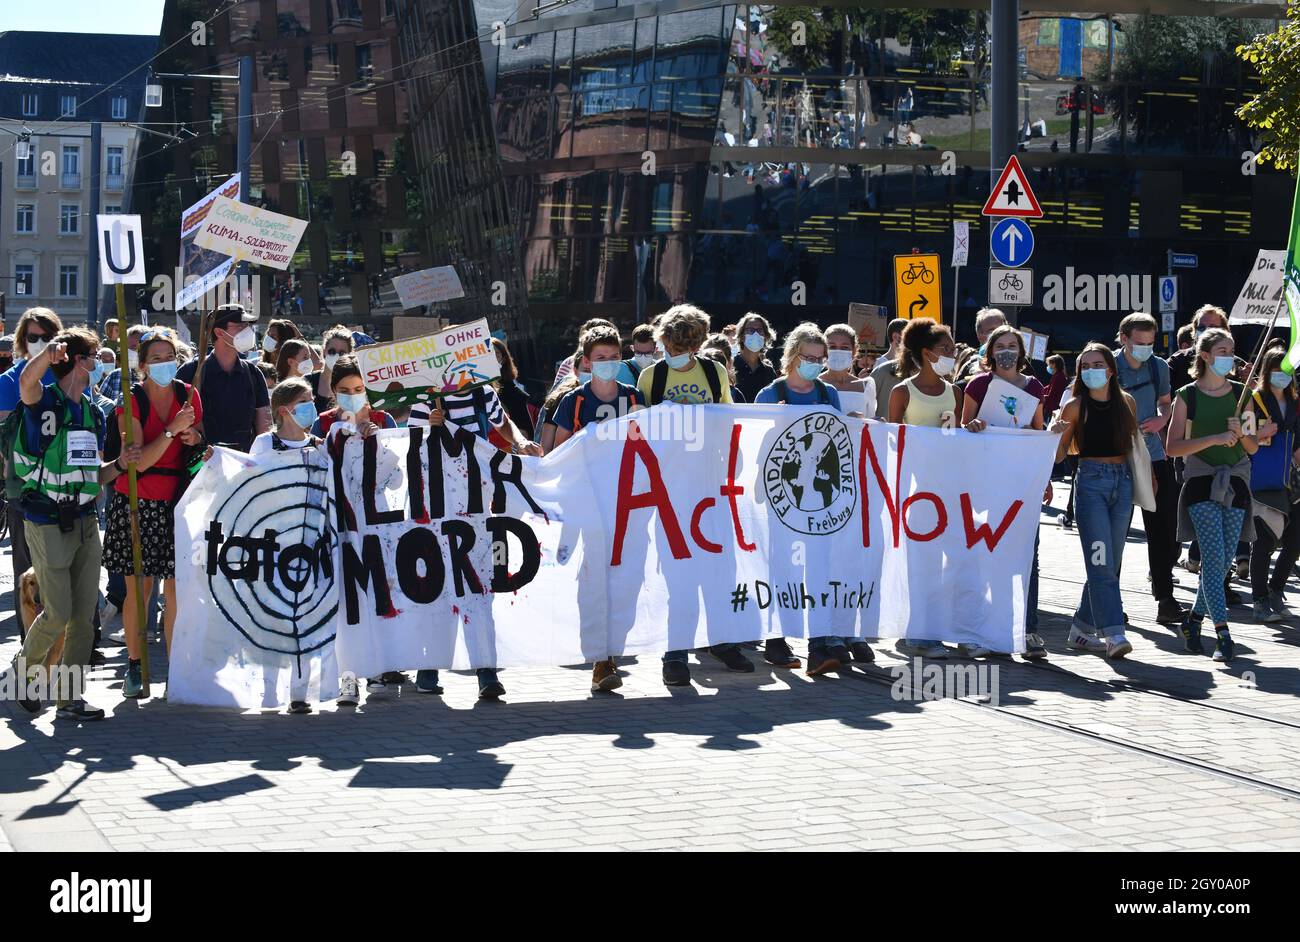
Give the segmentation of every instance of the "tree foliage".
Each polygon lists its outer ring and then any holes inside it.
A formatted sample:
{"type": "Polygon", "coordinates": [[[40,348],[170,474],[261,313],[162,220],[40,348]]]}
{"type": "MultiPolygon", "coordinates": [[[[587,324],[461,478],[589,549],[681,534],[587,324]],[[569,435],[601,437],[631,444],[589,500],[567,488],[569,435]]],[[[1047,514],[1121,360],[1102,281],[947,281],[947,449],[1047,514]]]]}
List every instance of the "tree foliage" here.
{"type": "Polygon", "coordinates": [[[1276,32],[1258,35],[1251,41],[1238,46],[1236,52],[1239,57],[1258,71],[1262,86],[1261,90],[1237,110],[1237,116],[1260,135],[1262,145],[1258,154],[1258,162],[1293,172],[1297,171],[1297,151],[1300,146],[1300,9],[1293,3],[1288,6],[1287,17],[1276,32]]]}

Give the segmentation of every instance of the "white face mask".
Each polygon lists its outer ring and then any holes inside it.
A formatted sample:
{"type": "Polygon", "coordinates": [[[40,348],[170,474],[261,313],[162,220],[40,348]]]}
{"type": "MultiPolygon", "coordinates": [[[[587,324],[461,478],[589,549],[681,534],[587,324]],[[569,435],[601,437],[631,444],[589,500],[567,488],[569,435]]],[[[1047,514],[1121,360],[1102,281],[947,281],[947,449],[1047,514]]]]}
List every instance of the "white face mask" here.
{"type": "Polygon", "coordinates": [[[242,330],[232,338],[232,344],[235,350],[240,353],[246,353],[254,349],[256,345],[256,333],[254,328],[250,326],[242,330]]]}
{"type": "Polygon", "coordinates": [[[827,364],[829,369],[833,371],[843,371],[847,370],[851,367],[853,360],[853,351],[833,349],[828,351],[827,358],[827,364]]]}
{"type": "Polygon", "coordinates": [[[639,369],[645,369],[652,365],[656,360],[655,355],[651,353],[639,353],[632,356],[633,361],[639,369]]]}
{"type": "Polygon", "coordinates": [[[340,355],[335,353],[326,353],[323,357],[325,369],[332,370],[340,357],[340,355]]]}
{"type": "Polygon", "coordinates": [[[277,347],[277,341],[269,333],[264,336],[262,343],[262,349],[269,353],[273,353],[277,347]]]}
{"type": "Polygon", "coordinates": [[[941,356],[934,362],[933,367],[936,373],[940,376],[947,376],[951,374],[955,367],[955,358],[948,356],[941,356]]]}
{"type": "Polygon", "coordinates": [[[138,368],[138,351],[133,349],[128,351],[128,365],[129,369],[134,370],[138,368]]]}
{"type": "Polygon", "coordinates": [[[45,351],[48,345],[48,341],[42,340],[37,342],[28,344],[28,358],[33,359],[45,351]]]}
{"type": "Polygon", "coordinates": [[[301,376],[308,376],[312,371],[313,364],[310,358],[307,358],[297,362],[297,373],[301,376]]]}

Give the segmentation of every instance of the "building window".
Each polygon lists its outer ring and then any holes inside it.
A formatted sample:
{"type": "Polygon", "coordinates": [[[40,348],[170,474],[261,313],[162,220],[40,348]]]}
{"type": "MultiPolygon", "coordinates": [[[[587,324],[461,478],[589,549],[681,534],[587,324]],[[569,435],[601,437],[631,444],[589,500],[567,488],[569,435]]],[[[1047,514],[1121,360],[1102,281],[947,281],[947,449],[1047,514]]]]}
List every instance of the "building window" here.
{"type": "Polygon", "coordinates": [[[16,221],[15,231],[18,233],[25,233],[29,234],[34,232],[34,224],[35,220],[34,205],[30,204],[17,204],[16,221]]]}
{"type": "Polygon", "coordinates": [[[357,44],[355,48],[357,73],[359,81],[368,81],[373,78],[374,68],[370,44],[357,44]]]}
{"type": "Polygon", "coordinates": [[[27,157],[21,160],[16,161],[16,171],[20,184],[26,183],[30,184],[34,178],[35,174],[34,169],[34,163],[35,147],[29,149],[27,157]]]}
{"type": "Polygon", "coordinates": [[[60,115],[63,117],[72,117],[76,115],[77,107],[77,96],[74,94],[64,94],[60,96],[60,115]]]}
{"type": "Polygon", "coordinates": [[[105,161],[105,175],[104,188],[110,190],[123,190],[124,182],[123,168],[124,158],[124,148],[120,146],[108,146],[105,161]]]}
{"type": "Polygon", "coordinates": [[[78,286],[79,266],[74,264],[60,264],[59,269],[59,296],[67,298],[78,297],[78,286]]]}
{"type": "Polygon", "coordinates": [[[104,209],[104,213],[107,215],[112,215],[121,214],[123,208],[118,204],[107,204],[104,209]]]}
{"type": "Polygon", "coordinates": [[[62,149],[62,186],[73,188],[80,186],[80,147],[75,145],[64,145],[62,149]]]}
{"type": "Polygon", "coordinates": [[[112,107],[112,118],[116,120],[124,120],[127,116],[127,98],[124,96],[114,96],[111,103],[112,107]]]}
{"type": "Polygon", "coordinates": [[[60,209],[60,235],[75,235],[79,233],[80,206],[76,204],[61,204],[60,209]]]}
{"type": "Polygon", "coordinates": [[[34,293],[34,264],[16,264],[14,270],[15,294],[19,296],[31,297],[34,293]]]}
{"type": "Polygon", "coordinates": [[[23,93],[21,101],[21,114],[25,117],[32,117],[38,115],[38,95],[35,93],[23,93]]]}

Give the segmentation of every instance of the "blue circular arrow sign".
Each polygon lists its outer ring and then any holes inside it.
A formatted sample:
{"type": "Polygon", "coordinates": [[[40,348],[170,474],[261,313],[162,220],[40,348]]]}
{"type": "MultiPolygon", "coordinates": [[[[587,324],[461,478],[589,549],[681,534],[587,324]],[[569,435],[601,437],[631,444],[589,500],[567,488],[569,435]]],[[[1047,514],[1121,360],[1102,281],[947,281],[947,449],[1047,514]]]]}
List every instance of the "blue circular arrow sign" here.
{"type": "Polygon", "coordinates": [[[1000,267],[1010,268],[1022,266],[1028,262],[1034,250],[1034,238],[1029,225],[1019,218],[1010,217],[999,220],[992,228],[990,240],[991,253],[1000,267]]]}

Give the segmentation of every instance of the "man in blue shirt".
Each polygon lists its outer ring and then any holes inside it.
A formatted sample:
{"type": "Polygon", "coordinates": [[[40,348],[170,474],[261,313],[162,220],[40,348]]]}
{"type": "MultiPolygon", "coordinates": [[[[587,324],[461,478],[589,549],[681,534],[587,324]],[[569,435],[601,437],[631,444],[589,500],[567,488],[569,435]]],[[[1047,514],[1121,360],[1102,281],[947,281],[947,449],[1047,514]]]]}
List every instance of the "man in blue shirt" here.
{"type": "Polygon", "coordinates": [[[1175,481],[1172,463],[1165,454],[1163,434],[1172,412],[1171,402],[1170,367],[1164,359],[1154,355],[1154,345],[1158,326],[1153,317],[1144,313],[1133,313],[1122,319],[1119,332],[1120,347],[1114,351],[1119,384],[1135,401],[1136,417],[1150,456],[1156,483],[1156,509],[1154,513],[1143,511],[1153,595],[1158,605],[1157,621],[1163,624],[1179,624],[1185,613],[1173,596],[1173,569],[1181,550],[1176,537],[1179,489],[1175,481]]]}

